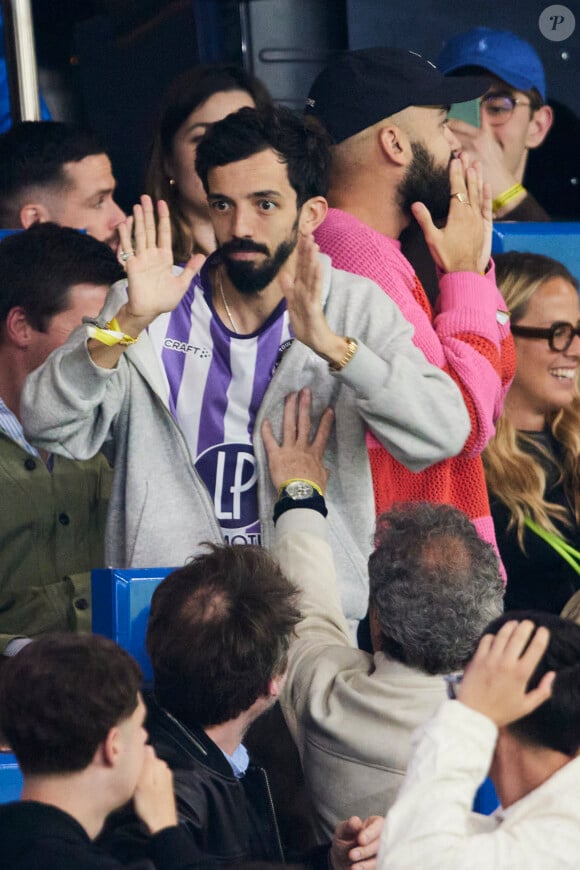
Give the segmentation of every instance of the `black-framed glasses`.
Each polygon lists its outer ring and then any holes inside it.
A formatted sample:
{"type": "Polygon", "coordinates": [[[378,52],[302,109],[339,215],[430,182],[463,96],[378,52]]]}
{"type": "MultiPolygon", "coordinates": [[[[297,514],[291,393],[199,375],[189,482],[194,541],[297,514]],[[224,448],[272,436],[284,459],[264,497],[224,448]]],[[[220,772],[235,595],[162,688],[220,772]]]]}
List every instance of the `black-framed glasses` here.
{"type": "Polygon", "coordinates": [[[511,331],[513,335],[527,338],[546,339],[551,350],[557,352],[564,352],[568,350],[572,343],[574,336],[580,336],[580,322],[575,326],[568,322],[561,322],[559,321],[546,328],[521,326],[516,324],[511,324],[511,331]]]}
{"type": "Polygon", "coordinates": [[[492,126],[500,126],[508,122],[517,106],[530,106],[531,102],[513,96],[509,94],[503,94],[491,93],[484,96],[480,101],[480,105],[482,110],[486,115],[489,121],[492,126]]]}

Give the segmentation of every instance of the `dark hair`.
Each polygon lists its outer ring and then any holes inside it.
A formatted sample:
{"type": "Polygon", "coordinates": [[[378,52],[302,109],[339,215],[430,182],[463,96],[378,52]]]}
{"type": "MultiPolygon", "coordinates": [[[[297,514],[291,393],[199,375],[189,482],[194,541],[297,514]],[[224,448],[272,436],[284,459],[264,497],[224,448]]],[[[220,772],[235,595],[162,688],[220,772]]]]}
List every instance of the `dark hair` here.
{"type": "Polygon", "coordinates": [[[390,657],[430,674],[440,674],[461,669],[472,656],[484,627],[502,608],[503,585],[499,572],[498,558],[492,546],[480,538],[468,517],[453,506],[418,502],[396,506],[378,518],[374,552],[369,558],[370,604],[382,629],[382,650],[390,657]]]}
{"type": "Polygon", "coordinates": [[[110,285],[124,277],[124,271],[109,247],[91,236],[73,229],[46,222],[32,225],[29,229],[12,234],[0,241],[0,328],[5,321],[9,311],[16,306],[22,307],[31,326],[40,331],[46,331],[53,316],[69,308],[69,291],[76,284],[110,285]]]}
{"type": "Polygon", "coordinates": [[[246,91],[253,99],[257,107],[270,105],[271,99],[265,86],[256,78],[241,68],[234,65],[222,64],[224,65],[200,65],[180,75],[172,84],[166,94],[158,127],[159,144],[164,155],[170,155],[176,133],[189,115],[216,93],[236,91],[246,91]]]}
{"type": "Polygon", "coordinates": [[[551,697],[528,715],[510,724],[508,729],[523,743],[550,749],[574,757],[580,748],[580,625],[556,615],[538,611],[510,611],[494,620],[485,630],[485,634],[496,634],[505,623],[511,620],[530,620],[538,627],[542,626],[550,630],[550,640],[546,651],[528,683],[528,690],[536,688],[544,675],[550,671],[556,671],[551,697]]]}
{"type": "Polygon", "coordinates": [[[271,104],[271,98],[265,86],[255,77],[238,66],[226,64],[196,66],[176,78],[165,95],[154,137],[146,177],[146,189],[155,201],[163,199],[169,203],[172,228],[172,240],[176,261],[185,260],[191,255],[193,242],[188,220],[181,207],[179,190],[170,184],[165,166],[167,158],[171,155],[176,134],[189,115],[217,93],[240,91],[247,92],[259,109],[271,104]]]}
{"type": "Polygon", "coordinates": [[[251,546],[208,546],[210,550],[164,579],[153,594],[146,644],[153,665],[155,694],[158,700],[171,714],[187,723],[209,726],[228,721],[247,709],[261,696],[267,694],[269,680],[285,672],[288,648],[293,629],[301,617],[296,605],[297,590],[285,576],[271,555],[263,548],[251,546]]]}
{"type": "Polygon", "coordinates": [[[110,729],[133,713],[137,706],[142,675],[139,667],[132,657],[111,640],[98,635],[55,634],[42,637],[32,642],[5,663],[0,672],[0,729],[14,752],[24,774],[55,774],[81,771],[89,765],[99,744],[105,739],[110,729]]]}
{"type": "Polygon", "coordinates": [[[24,121],[14,125],[0,137],[0,226],[4,228],[14,228],[20,225],[18,214],[24,193],[36,187],[47,188],[65,188],[71,184],[63,168],[66,163],[79,162],[88,156],[105,153],[105,149],[91,130],[55,121],[24,121]]]}
{"type": "Polygon", "coordinates": [[[208,175],[210,169],[242,160],[267,149],[273,149],[287,165],[288,179],[297,196],[297,204],[299,208],[311,197],[323,196],[327,193],[330,162],[330,139],[318,121],[310,116],[302,117],[284,106],[261,110],[243,108],[213,125],[204,136],[197,149],[196,170],[202,181],[205,190],[209,194],[208,175]]]}

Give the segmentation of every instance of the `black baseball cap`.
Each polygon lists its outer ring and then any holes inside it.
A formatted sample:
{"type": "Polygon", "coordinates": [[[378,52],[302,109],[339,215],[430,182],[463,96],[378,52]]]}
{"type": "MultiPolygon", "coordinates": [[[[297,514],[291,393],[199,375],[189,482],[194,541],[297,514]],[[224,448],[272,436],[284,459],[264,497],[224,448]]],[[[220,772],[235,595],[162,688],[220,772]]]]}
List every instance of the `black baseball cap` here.
{"type": "Polygon", "coordinates": [[[333,59],[318,76],[311,87],[304,111],[319,118],[336,145],[383,119],[411,106],[445,106],[470,100],[483,95],[489,88],[490,80],[484,76],[446,77],[429,61],[416,52],[388,47],[378,47],[344,52],[333,59]]]}

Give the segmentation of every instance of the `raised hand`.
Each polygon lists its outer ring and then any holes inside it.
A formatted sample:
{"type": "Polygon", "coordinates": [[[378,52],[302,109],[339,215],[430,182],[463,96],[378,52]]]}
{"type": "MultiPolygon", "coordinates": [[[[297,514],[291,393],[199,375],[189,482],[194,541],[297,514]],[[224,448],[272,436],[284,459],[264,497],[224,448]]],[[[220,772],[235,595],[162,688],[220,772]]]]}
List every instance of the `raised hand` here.
{"type": "Polygon", "coordinates": [[[449,212],[446,224],[443,228],[436,227],[426,206],[422,203],[413,203],[412,211],[423,232],[434,261],[443,272],[471,271],[483,273],[489,263],[493,222],[491,191],[489,184],[484,182],[480,163],[468,167],[468,156],[462,153],[459,158],[455,158],[450,162],[449,173],[451,193],[449,212]]]}
{"type": "Polygon", "coordinates": [[[348,344],[343,337],[339,337],[330,329],[322,307],[322,266],[318,258],[319,248],[312,235],[300,234],[295,261],[295,270],[293,274],[289,267],[280,272],[280,285],[285,297],[291,326],[296,338],[320,356],[329,362],[339,363],[348,349],[348,344]]]}
{"type": "Polygon", "coordinates": [[[117,318],[123,329],[131,334],[131,327],[142,329],[149,325],[159,314],[173,310],[186,292],[196,271],[201,267],[205,258],[201,255],[193,256],[179,275],[173,274],[173,260],[169,211],[166,203],[161,199],[157,205],[158,222],[156,226],[153,204],[150,196],[142,195],[140,204],[135,205],[133,211],[133,229],[134,245],[132,247],[129,224],[120,224],[119,231],[121,250],[124,254],[128,283],[128,301],[117,318]]]}
{"type": "Polygon", "coordinates": [[[555,676],[554,672],[547,673],[535,689],[527,691],[527,685],[549,643],[549,631],[543,627],[536,628],[530,620],[510,621],[504,624],[495,636],[490,634],[484,635],[473,658],[467,667],[457,695],[461,702],[491,719],[498,727],[508,724],[530,713],[550,697],[552,684],[555,676]]]}

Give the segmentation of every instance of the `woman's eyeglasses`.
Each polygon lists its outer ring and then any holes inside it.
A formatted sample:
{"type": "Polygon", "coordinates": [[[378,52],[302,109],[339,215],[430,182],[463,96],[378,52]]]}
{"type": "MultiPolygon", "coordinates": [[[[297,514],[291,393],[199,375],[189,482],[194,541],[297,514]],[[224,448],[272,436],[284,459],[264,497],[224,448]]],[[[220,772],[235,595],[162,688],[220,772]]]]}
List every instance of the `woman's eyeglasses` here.
{"type": "Polygon", "coordinates": [[[512,96],[508,94],[494,94],[493,93],[484,96],[480,101],[481,109],[486,115],[489,121],[492,126],[499,126],[505,124],[511,118],[516,106],[531,106],[530,101],[526,101],[512,96]]]}
{"type": "Polygon", "coordinates": [[[550,349],[556,352],[564,352],[568,350],[572,343],[574,336],[580,336],[580,321],[577,326],[567,322],[555,322],[551,326],[546,328],[521,326],[516,324],[511,324],[511,331],[513,335],[528,338],[547,339],[550,349]]]}

